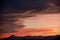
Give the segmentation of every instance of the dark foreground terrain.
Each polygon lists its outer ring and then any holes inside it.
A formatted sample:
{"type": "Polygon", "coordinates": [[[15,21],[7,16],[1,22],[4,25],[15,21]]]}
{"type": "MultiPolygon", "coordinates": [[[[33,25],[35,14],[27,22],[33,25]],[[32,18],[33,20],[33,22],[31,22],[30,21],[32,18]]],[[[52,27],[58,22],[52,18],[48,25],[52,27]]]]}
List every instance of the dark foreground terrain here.
{"type": "Polygon", "coordinates": [[[17,37],[13,35],[7,38],[0,39],[1,40],[60,40],[60,35],[52,36],[27,36],[21,37],[17,37]]]}

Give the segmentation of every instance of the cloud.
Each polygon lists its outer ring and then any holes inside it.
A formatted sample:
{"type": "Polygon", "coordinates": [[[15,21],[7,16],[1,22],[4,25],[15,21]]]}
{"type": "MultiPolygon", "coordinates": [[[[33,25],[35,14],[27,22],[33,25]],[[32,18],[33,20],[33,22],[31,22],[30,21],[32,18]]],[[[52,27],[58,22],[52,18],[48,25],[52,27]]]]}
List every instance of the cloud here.
{"type": "Polygon", "coordinates": [[[1,20],[0,24],[1,22],[0,29],[0,33],[9,33],[19,31],[15,29],[20,29],[26,26],[22,24],[24,23],[23,22],[24,20],[23,19],[25,18],[32,17],[36,16],[34,14],[30,14],[28,13],[33,12],[31,11],[33,10],[22,13],[17,13],[13,14],[15,13],[11,14],[2,14],[1,18],[0,19],[1,19],[0,22],[1,20]],[[17,21],[21,22],[20,23],[18,26],[17,21]]]}
{"type": "MultiPolygon", "coordinates": [[[[3,13],[0,19],[0,25],[1,23],[0,29],[0,33],[8,33],[14,32],[18,31],[14,29],[16,29],[25,27],[25,25],[23,25],[23,22],[21,22],[21,25],[18,25],[14,23],[19,20],[18,19],[18,18],[21,19],[32,17],[35,17],[37,13],[38,14],[44,14],[45,12],[45,14],[49,13],[47,14],[56,13],[58,12],[59,14],[59,8],[51,7],[47,7],[49,8],[41,11],[39,10],[33,10],[35,9],[31,10],[27,11],[28,12],[21,13],[19,12],[18,14],[18,9],[16,14],[16,10],[14,10],[10,12],[9,11],[11,10],[7,11],[7,15],[6,13],[3,13]],[[36,12],[37,11],[39,12],[36,12]],[[9,13],[8,14],[8,12],[9,12],[9,13]]],[[[49,3],[50,6],[54,6],[53,3],[49,3]]],[[[24,21],[25,20],[21,20],[19,21],[24,21]]],[[[39,5],[39,7],[40,7],[40,6],[39,5]]]]}
{"type": "Polygon", "coordinates": [[[4,18],[1,23],[2,23],[0,27],[0,33],[7,33],[14,32],[18,31],[14,29],[23,28],[24,26],[21,22],[21,25],[14,24],[15,21],[17,21],[16,18],[9,18],[11,19],[7,18],[4,18]]]}

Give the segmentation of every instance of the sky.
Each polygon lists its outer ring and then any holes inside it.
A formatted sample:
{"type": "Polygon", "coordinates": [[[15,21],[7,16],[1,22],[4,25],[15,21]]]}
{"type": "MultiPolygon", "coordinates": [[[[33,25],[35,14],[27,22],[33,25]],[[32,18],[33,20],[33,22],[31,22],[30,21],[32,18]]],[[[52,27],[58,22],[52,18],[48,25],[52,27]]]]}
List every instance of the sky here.
{"type": "Polygon", "coordinates": [[[0,21],[1,26],[0,27],[0,38],[8,37],[9,36],[13,34],[16,36],[29,36],[27,35],[32,36],[41,36],[39,35],[43,36],[54,35],[60,35],[60,31],[59,33],[60,27],[60,14],[59,10],[60,12],[59,7],[59,3],[58,5],[59,2],[47,0],[34,0],[36,1],[32,0],[27,1],[29,0],[3,0],[3,2],[2,0],[3,4],[1,8],[2,9],[0,15],[2,12],[2,15],[0,21]]]}
{"type": "Polygon", "coordinates": [[[35,16],[34,17],[27,17],[27,18],[17,18],[17,20],[15,22],[13,22],[13,24],[12,24],[12,22],[11,23],[9,23],[8,22],[5,25],[2,25],[2,27],[0,28],[0,30],[2,30],[2,31],[0,31],[1,35],[0,35],[1,38],[3,37],[4,38],[4,37],[8,37],[11,36],[12,34],[16,36],[40,36],[41,35],[41,36],[53,36],[53,35],[60,35],[60,31],[59,30],[60,30],[60,14],[59,13],[58,14],[34,14],[35,16]],[[4,36],[5,34],[6,36],[4,36]],[[13,25],[13,24],[15,24],[13,25]],[[22,25],[22,26],[21,26],[22,25]],[[24,25],[24,26],[23,25],[24,25]],[[3,28],[4,27],[4,28],[3,28]]]}
{"type": "MultiPolygon", "coordinates": [[[[60,14],[59,13],[57,14],[44,14],[46,15],[40,14],[36,14],[36,16],[34,17],[26,18],[22,19],[24,20],[23,25],[24,25],[26,26],[22,29],[39,29],[39,28],[43,30],[44,30],[44,28],[52,30],[59,32],[60,24],[60,14]]],[[[17,19],[19,20],[15,22],[15,24],[20,25],[20,19],[17,19]]]]}
{"type": "Polygon", "coordinates": [[[40,15],[37,15],[36,17],[32,17],[32,18],[27,18],[24,20],[24,25],[26,25],[26,28],[28,28],[28,27],[30,28],[39,28],[39,27],[42,27],[43,28],[43,27],[51,27],[54,28],[54,27],[59,27],[59,24],[60,24],[60,19],[59,19],[60,18],[60,14],[46,14],[46,15],[41,15],[41,16],[40,15]],[[30,26],[30,27],[29,26],[30,26]]]}
{"type": "Polygon", "coordinates": [[[45,0],[3,0],[4,2],[4,8],[7,8],[18,9],[22,10],[27,9],[34,8],[32,9],[36,8],[34,9],[40,8],[41,10],[41,7],[45,6],[47,4],[45,0]]]}

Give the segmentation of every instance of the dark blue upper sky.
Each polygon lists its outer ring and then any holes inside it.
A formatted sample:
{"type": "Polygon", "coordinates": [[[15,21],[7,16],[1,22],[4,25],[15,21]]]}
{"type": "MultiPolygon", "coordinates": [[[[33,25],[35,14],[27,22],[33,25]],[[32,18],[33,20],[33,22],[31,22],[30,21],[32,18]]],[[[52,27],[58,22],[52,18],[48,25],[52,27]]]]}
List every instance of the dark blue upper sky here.
{"type": "Polygon", "coordinates": [[[42,10],[46,8],[47,8],[49,2],[52,1],[54,3],[58,3],[56,5],[60,3],[60,1],[58,0],[2,0],[2,3],[0,4],[3,4],[1,8],[2,8],[2,12],[7,12],[12,11],[16,12],[14,11],[24,10],[28,10],[35,9],[42,10]]]}
{"type": "Polygon", "coordinates": [[[44,0],[5,0],[4,3],[5,1],[4,6],[4,7],[9,8],[16,8],[17,10],[17,8],[21,9],[30,8],[39,8],[46,5],[48,3],[44,0]]]}
{"type": "Polygon", "coordinates": [[[33,9],[37,9],[41,10],[45,8],[46,8],[46,7],[48,4],[49,3],[45,0],[3,0],[3,5],[2,9],[4,10],[1,11],[6,12],[6,10],[13,10],[11,9],[16,10],[26,10],[33,9]]]}

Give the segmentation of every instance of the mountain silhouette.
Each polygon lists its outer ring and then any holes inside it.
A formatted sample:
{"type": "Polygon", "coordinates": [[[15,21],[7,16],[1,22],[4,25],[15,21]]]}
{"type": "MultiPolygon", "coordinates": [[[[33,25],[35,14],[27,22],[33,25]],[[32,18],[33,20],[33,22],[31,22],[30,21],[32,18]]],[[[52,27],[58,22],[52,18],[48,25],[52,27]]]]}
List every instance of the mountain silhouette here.
{"type": "Polygon", "coordinates": [[[25,36],[21,37],[23,36],[18,37],[13,35],[9,36],[11,37],[0,39],[1,40],[60,40],[60,35],[52,36],[25,36]]]}

